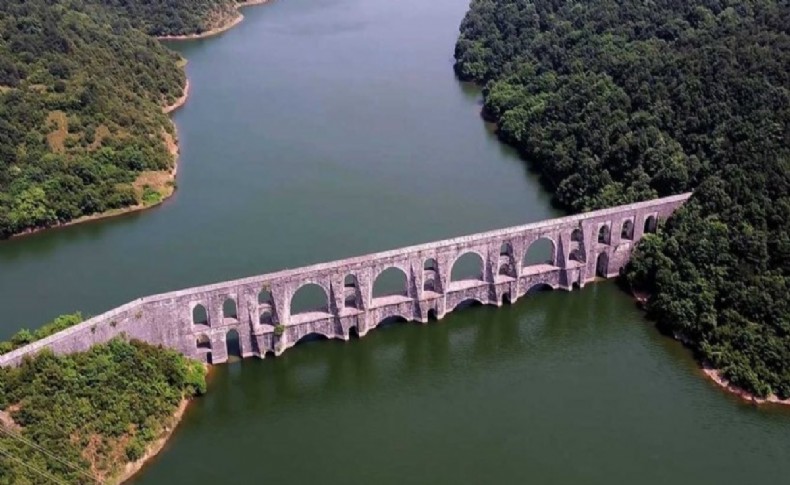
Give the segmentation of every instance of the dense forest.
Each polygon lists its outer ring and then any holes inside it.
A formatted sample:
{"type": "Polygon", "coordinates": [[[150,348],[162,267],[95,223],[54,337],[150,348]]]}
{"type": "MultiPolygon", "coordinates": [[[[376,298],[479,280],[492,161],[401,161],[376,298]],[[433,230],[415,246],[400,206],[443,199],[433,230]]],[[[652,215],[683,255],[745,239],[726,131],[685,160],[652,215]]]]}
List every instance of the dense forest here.
{"type": "Polygon", "coordinates": [[[79,217],[135,205],[156,203],[172,189],[169,173],[174,162],[166,144],[173,142],[173,126],[161,109],[180,97],[186,79],[178,55],[165,48],[152,35],[200,33],[214,26],[216,22],[230,14],[232,0],[63,0],[11,0],[0,3],[0,239],[27,230],[67,222],[79,217]]]}
{"type": "Polygon", "coordinates": [[[515,146],[553,191],[556,203],[575,212],[694,190],[692,200],[672,218],[660,235],[646,238],[624,276],[633,288],[651,294],[648,308],[662,329],[687,342],[704,362],[717,367],[733,383],[760,396],[790,397],[790,231],[790,2],[774,0],[665,0],[657,1],[473,0],[456,47],[456,71],[460,78],[484,85],[484,116],[495,122],[501,139],[515,146]]]}
{"type": "Polygon", "coordinates": [[[146,447],[160,435],[183,399],[205,392],[205,370],[202,364],[189,360],[175,352],[139,342],[116,339],[106,344],[98,345],[88,351],[60,357],[44,352],[26,360],[18,368],[0,368],[0,407],[14,423],[0,427],[0,484],[69,483],[87,483],[111,481],[122,471],[124,464],[142,457],[146,447]]]}
{"type": "Polygon", "coordinates": [[[238,15],[235,5],[245,2],[232,0],[88,0],[94,3],[99,4],[114,14],[127,19],[135,27],[151,35],[162,36],[200,34],[232,19],[238,15]]]}

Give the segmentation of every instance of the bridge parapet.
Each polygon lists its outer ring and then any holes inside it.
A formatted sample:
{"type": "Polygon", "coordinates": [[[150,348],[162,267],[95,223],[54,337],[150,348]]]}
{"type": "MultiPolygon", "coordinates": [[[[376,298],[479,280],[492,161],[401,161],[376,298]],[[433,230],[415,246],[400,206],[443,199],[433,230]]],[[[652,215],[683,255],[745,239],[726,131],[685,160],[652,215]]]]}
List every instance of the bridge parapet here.
{"type": "Polygon", "coordinates": [[[315,333],[331,338],[347,339],[355,330],[361,337],[387,318],[397,317],[412,321],[427,322],[430,317],[439,319],[467,300],[496,305],[515,301],[537,285],[568,290],[583,286],[595,278],[616,276],[629,259],[634,245],[688,199],[690,193],[669,197],[388,251],[141,298],[39,341],[1,356],[0,365],[15,365],[25,356],[48,347],[58,354],[80,351],[120,335],[175,349],[190,357],[215,363],[227,360],[227,339],[234,331],[238,336],[242,356],[264,356],[268,353],[280,354],[308,334],[315,333]],[[292,302],[299,289],[311,284],[319,286],[325,294],[325,305],[316,312],[305,314],[292,312],[292,302]],[[376,279],[391,267],[405,274],[404,291],[395,297],[375,294],[376,279]],[[453,268],[458,260],[471,252],[480,259],[479,279],[453,280],[453,268]],[[524,265],[530,249],[538,240],[547,240],[551,248],[545,262],[524,265]]]}

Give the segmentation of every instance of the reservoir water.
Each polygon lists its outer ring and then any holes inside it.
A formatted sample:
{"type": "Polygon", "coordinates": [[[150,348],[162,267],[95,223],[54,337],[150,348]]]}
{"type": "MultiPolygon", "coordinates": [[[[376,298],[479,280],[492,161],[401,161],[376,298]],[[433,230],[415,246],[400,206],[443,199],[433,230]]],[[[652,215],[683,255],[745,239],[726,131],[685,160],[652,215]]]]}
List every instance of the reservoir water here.
{"type": "MultiPolygon", "coordinates": [[[[175,114],[182,148],[177,195],[162,206],[146,213],[48,232],[0,244],[0,338],[74,309],[95,314],[139,296],[558,216],[549,204],[549,197],[513,152],[500,144],[479,118],[479,91],[456,81],[452,71],[452,50],[468,0],[277,0],[268,5],[245,9],[245,22],[219,37],[170,45],[187,57],[192,90],[188,104],[175,114]]],[[[470,308],[429,325],[404,324],[376,330],[363,339],[347,342],[309,341],[279,357],[238,362],[214,368],[208,394],[191,406],[166,449],[134,479],[135,483],[207,483],[267,481],[298,484],[401,483],[691,483],[786,482],[790,476],[790,411],[745,405],[704,380],[687,351],[656,332],[629,298],[609,282],[570,293],[539,293],[502,309],[470,308]]]]}

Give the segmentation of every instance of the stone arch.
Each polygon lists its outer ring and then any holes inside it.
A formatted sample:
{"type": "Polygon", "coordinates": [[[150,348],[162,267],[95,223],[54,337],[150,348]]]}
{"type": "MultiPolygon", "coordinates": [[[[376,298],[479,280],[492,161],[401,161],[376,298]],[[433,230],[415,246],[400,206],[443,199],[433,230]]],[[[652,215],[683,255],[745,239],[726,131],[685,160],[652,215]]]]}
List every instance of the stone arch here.
{"type": "Polygon", "coordinates": [[[306,334],[301,336],[294,344],[295,345],[304,344],[310,342],[327,340],[333,337],[322,331],[318,330],[316,331],[312,331],[306,334]]]}
{"type": "Polygon", "coordinates": [[[657,217],[654,215],[649,215],[645,220],[643,233],[646,234],[655,233],[657,229],[657,217]]]}
{"type": "Polygon", "coordinates": [[[504,260],[505,261],[500,261],[497,273],[497,275],[502,276],[506,276],[514,278],[516,277],[515,269],[510,261],[504,260]]]}
{"type": "Polygon", "coordinates": [[[225,336],[225,340],[227,353],[228,357],[234,356],[235,357],[241,357],[241,341],[239,333],[235,328],[228,330],[225,336]]]}
{"type": "Polygon", "coordinates": [[[264,286],[258,294],[258,301],[259,305],[273,305],[273,298],[271,292],[267,286],[264,286]]]}
{"type": "Polygon", "coordinates": [[[291,315],[295,315],[303,313],[320,312],[328,313],[329,309],[329,303],[328,294],[325,288],[321,285],[317,283],[305,283],[296,290],[292,296],[290,302],[290,309],[291,315]]]}
{"type": "Polygon", "coordinates": [[[571,234],[571,247],[568,256],[568,260],[583,263],[586,261],[584,238],[582,227],[576,227],[571,234]]]}
{"type": "Polygon", "coordinates": [[[500,246],[498,266],[497,271],[497,275],[503,276],[507,276],[515,278],[517,274],[516,271],[516,267],[514,263],[514,253],[512,243],[505,241],[500,246]]]}
{"type": "Polygon", "coordinates": [[[461,300],[453,306],[453,311],[471,307],[474,306],[481,306],[485,304],[483,301],[476,297],[469,297],[461,300]]]}
{"type": "Polygon", "coordinates": [[[192,310],[192,321],[193,325],[209,325],[208,313],[205,306],[202,304],[195,304],[192,310]]]}
{"type": "Polygon", "coordinates": [[[598,243],[610,244],[611,238],[609,222],[601,225],[598,234],[598,243]]]}
{"type": "Polygon", "coordinates": [[[621,239],[628,240],[633,240],[634,230],[634,224],[633,219],[629,218],[630,219],[626,219],[622,222],[621,229],[621,239]]]}
{"type": "Polygon", "coordinates": [[[223,305],[223,318],[230,319],[238,319],[238,315],[237,306],[236,302],[234,298],[229,296],[224,300],[223,305]]]}
{"type": "Polygon", "coordinates": [[[423,265],[423,269],[427,271],[428,270],[437,271],[437,273],[439,269],[437,260],[434,258],[428,258],[424,261],[423,265]]]}
{"type": "Polygon", "coordinates": [[[503,305],[507,304],[508,305],[512,304],[512,300],[511,295],[509,291],[507,291],[502,293],[501,298],[501,304],[503,305]]]}
{"type": "Polygon", "coordinates": [[[265,309],[260,312],[259,320],[259,324],[264,325],[273,325],[274,323],[273,314],[270,309],[265,309]]]}
{"type": "Polygon", "coordinates": [[[599,254],[596,261],[596,276],[607,278],[608,277],[609,271],[609,257],[608,253],[604,251],[599,254]]]}
{"type": "Polygon", "coordinates": [[[525,295],[529,295],[542,292],[553,291],[554,287],[550,284],[545,282],[535,282],[526,290],[525,295]]]}
{"type": "Polygon", "coordinates": [[[430,308],[427,312],[427,317],[429,321],[437,321],[438,319],[438,313],[436,309],[434,308],[430,308]]]}
{"type": "Polygon", "coordinates": [[[206,334],[198,334],[196,338],[196,349],[206,349],[211,350],[211,342],[210,337],[206,334]]]}
{"type": "Polygon", "coordinates": [[[198,357],[203,354],[205,363],[212,365],[212,351],[211,340],[209,336],[205,334],[199,334],[196,338],[196,348],[198,353],[198,357]]]}
{"type": "Polygon", "coordinates": [[[485,259],[481,254],[476,251],[466,251],[455,258],[451,266],[450,277],[450,281],[475,280],[480,281],[484,281],[485,259]]]}
{"type": "Polygon", "coordinates": [[[573,249],[572,249],[569,255],[569,261],[575,261],[581,263],[585,262],[586,258],[585,259],[585,254],[582,248],[575,248],[573,249]]]}
{"type": "Polygon", "coordinates": [[[361,309],[361,306],[359,297],[360,293],[359,288],[359,283],[355,274],[349,274],[344,278],[343,293],[343,304],[344,308],[348,308],[361,309]]]}
{"type": "Polygon", "coordinates": [[[439,268],[437,260],[434,258],[427,258],[423,264],[423,291],[440,292],[441,288],[440,289],[441,283],[439,273],[439,268]]]}
{"type": "Polygon", "coordinates": [[[374,281],[372,289],[372,294],[373,298],[385,297],[394,295],[403,296],[408,296],[408,275],[403,269],[397,266],[391,266],[378,273],[374,281]]]}
{"type": "Polygon", "coordinates": [[[409,319],[402,315],[398,314],[392,314],[394,315],[389,315],[379,320],[376,324],[376,328],[382,327],[386,327],[401,323],[408,323],[409,319]]]}
{"type": "Polygon", "coordinates": [[[532,241],[526,249],[522,263],[523,267],[539,265],[544,264],[548,264],[552,266],[556,266],[556,262],[557,246],[555,241],[551,238],[543,236],[533,241],[532,241]]]}

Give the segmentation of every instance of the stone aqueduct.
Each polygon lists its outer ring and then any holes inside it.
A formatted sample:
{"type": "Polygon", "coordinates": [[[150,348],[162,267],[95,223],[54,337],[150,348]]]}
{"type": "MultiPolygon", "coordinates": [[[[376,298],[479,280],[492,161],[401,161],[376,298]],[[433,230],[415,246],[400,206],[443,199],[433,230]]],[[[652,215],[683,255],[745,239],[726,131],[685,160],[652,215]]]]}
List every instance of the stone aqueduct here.
{"type": "Polygon", "coordinates": [[[57,353],[80,351],[120,335],[175,349],[190,357],[213,363],[224,363],[228,357],[226,338],[233,332],[238,333],[241,356],[279,355],[306,336],[316,334],[331,338],[348,339],[354,331],[361,337],[384,321],[396,317],[409,321],[427,322],[431,318],[439,319],[463,303],[470,301],[495,305],[512,302],[541,286],[567,290],[583,286],[596,278],[616,276],[628,260],[635,244],[688,199],[690,193],[664,198],[368,255],[141,298],[22,348],[0,356],[0,365],[15,365],[25,356],[46,347],[57,353]],[[327,304],[311,312],[292,313],[292,298],[305,285],[316,285],[323,290],[327,304]],[[373,288],[378,277],[392,267],[405,274],[405,287],[398,294],[374,295],[373,288]],[[479,256],[482,265],[476,277],[454,280],[451,272],[457,260],[470,252],[479,256]],[[552,256],[543,263],[524,265],[524,260],[529,248],[541,238],[550,242],[552,256]]]}

